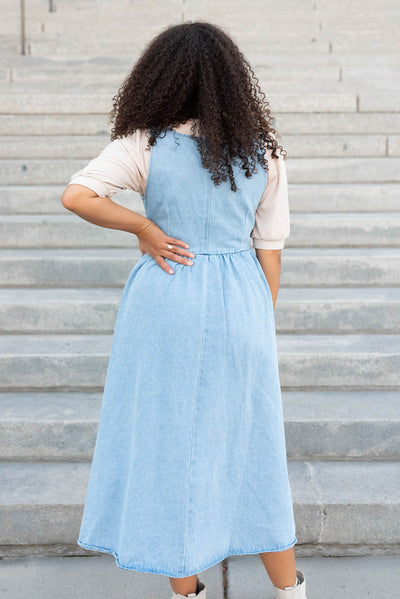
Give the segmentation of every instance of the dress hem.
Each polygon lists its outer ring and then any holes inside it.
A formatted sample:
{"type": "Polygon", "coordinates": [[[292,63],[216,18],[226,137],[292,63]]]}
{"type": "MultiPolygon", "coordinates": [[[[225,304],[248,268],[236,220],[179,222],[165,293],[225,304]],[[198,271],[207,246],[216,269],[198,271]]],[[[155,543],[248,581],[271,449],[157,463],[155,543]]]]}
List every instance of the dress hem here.
{"type": "Polygon", "coordinates": [[[133,566],[129,566],[125,565],[120,562],[118,553],[112,549],[98,546],[86,543],[80,540],[76,541],[78,545],[86,549],[108,553],[114,556],[117,567],[128,570],[149,573],[159,574],[177,578],[195,575],[219,563],[228,557],[242,555],[251,555],[266,552],[275,552],[284,551],[294,546],[298,540],[296,536],[288,545],[276,548],[264,548],[248,550],[234,550],[230,552],[212,560],[206,565],[201,566],[194,570],[190,570],[182,572],[174,571],[161,568],[153,567],[147,563],[143,562],[133,562],[133,566]]]}

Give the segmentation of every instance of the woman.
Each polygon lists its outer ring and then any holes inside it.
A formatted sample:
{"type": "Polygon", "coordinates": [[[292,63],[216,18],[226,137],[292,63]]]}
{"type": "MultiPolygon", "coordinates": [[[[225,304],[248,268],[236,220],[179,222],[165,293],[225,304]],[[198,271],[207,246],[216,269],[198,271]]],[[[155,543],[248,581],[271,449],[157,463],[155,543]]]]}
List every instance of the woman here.
{"type": "Polygon", "coordinates": [[[120,568],[169,575],[174,598],[193,597],[205,598],[206,588],[196,575],[230,555],[259,553],[275,589],[276,598],[305,598],[305,576],[296,568],[293,545],[297,542],[288,474],[277,355],[274,310],[279,287],[281,250],[290,229],[283,147],[278,145],[268,105],[251,68],[233,41],[220,27],[204,22],[190,22],[166,28],[149,44],[113,99],[111,141],[101,154],[73,175],[61,199],[65,207],[91,223],[136,234],[142,255],[128,276],[119,306],[107,372],[100,419],[78,544],[84,548],[113,554],[120,568]],[[143,195],[146,217],[114,203],[110,197],[122,189],[132,189],[143,195]]]}

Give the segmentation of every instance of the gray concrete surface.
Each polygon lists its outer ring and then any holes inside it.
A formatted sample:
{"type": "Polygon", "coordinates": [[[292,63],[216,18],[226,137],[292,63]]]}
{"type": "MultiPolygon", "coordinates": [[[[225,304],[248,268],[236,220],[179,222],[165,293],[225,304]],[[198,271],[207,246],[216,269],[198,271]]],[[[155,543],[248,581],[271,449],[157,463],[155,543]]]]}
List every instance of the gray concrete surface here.
{"type": "MultiPolygon", "coordinates": [[[[327,158],[320,158],[292,158],[287,164],[287,173],[292,183],[334,183],[400,183],[400,157],[360,158],[351,157],[327,158]]],[[[48,185],[61,185],[64,181],[66,187],[73,173],[83,168],[89,160],[75,159],[59,159],[55,160],[49,159],[5,159],[0,162],[0,176],[3,185],[48,185]]]]}
{"type": "MultiPolygon", "coordinates": [[[[74,288],[91,287],[119,287],[125,284],[127,277],[141,255],[140,249],[131,248],[87,248],[83,249],[51,248],[25,248],[23,249],[0,249],[0,287],[70,287],[74,288]]],[[[282,287],[387,287],[400,285],[400,248],[285,248],[285,264],[282,268],[280,283],[282,287]]]]}
{"type": "MultiPolygon", "coordinates": [[[[388,556],[332,558],[324,557],[296,558],[297,567],[305,573],[307,599],[393,599],[398,596],[398,579],[400,568],[400,556],[388,556]]],[[[228,599],[273,599],[273,590],[271,582],[266,577],[264,567],[259,556],[242,556],[238,558],[234,557],[229,559],[228,568],[228,599]]]]}
{"type": "MultiPolygon", "coordinates": [[[[305,145],[303,134],[283,134],[281,141],[291,158],[334,157],[380,157],[388,155],[395,157],[400,154],[400,135],[396,135],[391,132],[389,135],[379,134],[365,134],[361,135],[348,133],[334,134],[309,134],[305,145]]],[[[0,140],[0,159],[34,159],[41,158],[46,159],[50,155],[55,159],[75,158],[89,161],[91,157],[99,154],[110,141],[108,132],[102,135],[53,135],[37,134],[29,136],[10,135],[0,140]]]]}
{"type": "MultiPolygon", "coordinates": [[[[115,247],[138,248],[138,240],[137,236],[126,231],[108,228],[102,228],[84,220],[72,213],[57,215],[31,215],[27,216],[15,215],[9,215],[0,216],[0,246],[11,248],[46,248],[57,247],[61,248],[98,247],[115,247]]],[[[381,227],[386,230],[389,238],[393,235],[392,230],[396,228],[396,222],[388,220],[382,223],[381,227]]],[[[363,228],[362,221],[359,228],[363,228]]],[[[368,223],[363,226],[368,228],[368,223]]],[[[144,215],[144,210],[140,211],[144,215]]]]}
{"type": "MultiPolygon", "coordinates": [[[[72,213],[56,215],[0,215],[0,247],[7,249],[39,248],[72,248],[88,247],[109,248],[113,247],[138,248],[138,241],[136,236],[125,231],[114,229],[102,228],[84,220],[72,213]]],[[[317,213],[297,214],[292,216],[292,231],[290,237],[285,244],[285,248],[310,247],[310,239],[312,239],[312,247],[324,248],[333,246],[346,248],[355,247],[400,247],[400,213],[393,212],[382,215],[377,213],[367,214],[348,213],[338,214],[321,214],[317,213]]],[[[143,207],[139,212],[144,215],[143,207]]]]}
{"type": "MultiPolygon", "coordinates": [[[[370,334],[312,335],[281,334],[277,338],[278,358],[282,388],[295,389],[308,388],[331,389],[396,389],[398,385],[398,373],[400,369],[400,335],[370,334]]],[[[0,385],[2,391],[19,390],[70,389],[97,390],[105,381],[106,371],[113,335],[94,334],[90,335],[32,335],[22,334],[18,335],[4,335],[0,337],[0,365],[4,371],[0,385]]]]}
{"type": "MultiPolygon", "coordinates": [[[[170,599],[172,594],[168,576],[159,574],[130,571],[117,567],[113,556],[107,554],[99,556],[95,555],[86,557],[36,557],[4,558],[0,560],[0,599],[6,599],[162,599],[170,599]]],[[[224,599],[222,579],[222,563],[205,570],[200,579],[207,584],[207,599],[224,599]]]]}
{"type": "MultiPolygon", "coordinates": [[[[322,545],[335,546],[337,551],[345,555],[349,546],[354,555],[368,545],[370,552],[379,551],[386,546],[386,552],[398,550],[400,533],[400,503],[398,499],[398,490],[400,486],[400,461],[317,461],[314,456],[311,461],[290,461],[288,465],[294,506],[298,543],[309,544],[316,550],[322,545]]],[[[2,555],[7,555],[7,545],[31,546],[35,545],[76,544],[90,468],[90,462],[34,462],[6,462],[0,462],[0,476],[2,483],[0,490],[0,543],[2,555]]]]}
{"type": "MultiPolygon", "coordinates": [[[[296,184],[289,181],[290,209],[293,216],[299,213],[330,214],[340,213],[381,214],[398,211],[399,205],[400,184],[392,183],[363,183],[359,184],[345,183],[316,183],[296,184]]],[[[59,214],[65,216],[66,212],[60,200],[65,186],[57,185],[41,185],[0,185],[0,210],[2,215],[59,214]]],[[[126,190],[113,197],[115,202],[138,212],[143,211],[143,203],[138,193],[126,190]]],[[[291,244],[288,237],[287,244],[291,244]]]]}
{"type": "MultiPolygon", "coordinates": [[[[2,558],[0,565],[0,597],[6,599],[92,599],[108,599],[115,596],[121,599],[170,599],[171,595],[168,576],[122,570],[115,566],[113,555],[87,557],[60,557],[2,558]]],[[[305,573],[308,599],[395,599],[397,595],[400,556],[336,557],[296,557],[297,567],[305,573]]],[[[224,598],[222,563],[200,573],[199,578],[207,584],[207,599],[273,599],[273,586],[258,555],[230,556],[227,561],[227,592],[224,598]]]]}
{"type": "MultiPolygon", "coordinates": [[[[373,460],[395,460],[400,458],[400,408],[397,391],[286,391],[282,393],[288,460],[336,459],[373,460]]],[[[0,453],[4,459],[16,461],[49,460],[61,460],[88,461],[92,459],[101,406],[102,394],[93,392],[84,393],[76,392],[28,392],[0,393],[0,453]]]]}
{"type": "MultiPolygon", "coordinates": [[[[322,288],[306,287],[302,288],[280,287],[278,301],[275,308],[275,326],[278,333],[360,333],[400,333],[400,287],[378,287],[322,288]]],[[[0,323],[3,333],[72,333],[113,333],[122,288],[33,288],[11,287],[2,289],[0,296],[0,323]]]]}

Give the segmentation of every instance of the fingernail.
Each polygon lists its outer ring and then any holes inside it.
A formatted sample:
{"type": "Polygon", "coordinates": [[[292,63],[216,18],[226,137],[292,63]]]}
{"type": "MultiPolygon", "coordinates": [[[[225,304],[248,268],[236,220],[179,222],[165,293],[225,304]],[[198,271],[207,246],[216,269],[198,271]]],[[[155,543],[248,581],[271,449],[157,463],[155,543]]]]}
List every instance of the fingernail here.
{"type": "Polygon", "coordinates": [[[192,252],[190,255],[191,257],[195,257],[195,256],[192,252]]]}
{"type": "Polygon", "coordinates": [[[185,247],[187,248],[191,247],[187,244],[185,244],[185,247]]]}
{"type": "Polygon", "coordinates": [[[193,265],[193,262],[192,261],[188,261],[187,264],[189,265],[193,265]]]}
{"type": "Polygon", "coordinates": [[[169,274],[173,274],[175,272],[171,269],[167,272],[169,272],[169,274]]]}

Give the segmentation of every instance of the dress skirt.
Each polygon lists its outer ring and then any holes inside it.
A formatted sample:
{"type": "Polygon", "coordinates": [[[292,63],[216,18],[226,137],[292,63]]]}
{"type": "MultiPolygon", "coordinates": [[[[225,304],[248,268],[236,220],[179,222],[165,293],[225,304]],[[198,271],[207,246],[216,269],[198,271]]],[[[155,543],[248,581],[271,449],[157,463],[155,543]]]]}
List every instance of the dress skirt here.
{"type": "Polygon", "coordinates": [[[270,289],[254,250],[246,243],[234,249],[196,253],[193,267],[167,259],[176,274],[168,275],[149,254],[143,254],[130,273],[122,293],[109,360],[97,436],[78,542],[82,548],[114,554],[117,567],[178,577],[193,575],[233,555],[286,550],[297,542],[287,462],[273,305],[270,289]]]}

